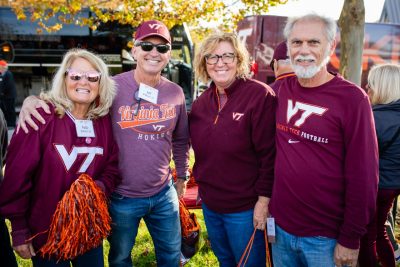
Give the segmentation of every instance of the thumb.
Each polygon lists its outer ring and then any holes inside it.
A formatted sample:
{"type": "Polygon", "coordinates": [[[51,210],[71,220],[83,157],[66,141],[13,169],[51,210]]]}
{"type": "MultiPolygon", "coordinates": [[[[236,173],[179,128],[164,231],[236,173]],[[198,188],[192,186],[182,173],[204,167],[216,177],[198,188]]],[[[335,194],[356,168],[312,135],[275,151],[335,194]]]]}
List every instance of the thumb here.
{"type": "Polygon", "coordinates": [[[29,245],[29,249],[30,253],[32,256],[36,256],[34,249],[31,243],[29,245]]]}

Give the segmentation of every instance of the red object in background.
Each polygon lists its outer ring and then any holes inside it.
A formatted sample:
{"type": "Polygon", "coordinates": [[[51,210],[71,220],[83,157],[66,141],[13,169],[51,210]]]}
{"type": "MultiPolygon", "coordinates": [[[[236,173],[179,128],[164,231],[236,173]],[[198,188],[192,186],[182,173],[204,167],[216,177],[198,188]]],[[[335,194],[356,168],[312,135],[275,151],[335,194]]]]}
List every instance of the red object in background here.
{"type": "Polygon", "coordinates": [[[258,66],[257,62],[253,61],[251,65],[250,71],[254,74],[252,75],[256,75],[258,72],[258,66]]]}
{"type": "MultiPolygon", "coordinates": [[[[183,200],[187,208],[192,209],[201,209],[201,200],[198,200],[198,186],[192,173],[192,169],[189,169],[190,177],[189,181],[187,183],[187,187],[186,192],[183,198],[183,200]]],[[[177,177],[176,170],[172,168],[172,173],[174,181],[176,181],[177,177]]]]}

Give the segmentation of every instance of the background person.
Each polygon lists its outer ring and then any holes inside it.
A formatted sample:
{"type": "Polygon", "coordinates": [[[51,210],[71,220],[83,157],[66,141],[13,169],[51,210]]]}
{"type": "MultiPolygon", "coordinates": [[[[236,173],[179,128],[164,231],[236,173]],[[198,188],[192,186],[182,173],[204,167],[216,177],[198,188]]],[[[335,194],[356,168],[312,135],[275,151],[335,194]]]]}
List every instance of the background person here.
{"type": "Polygon", "coordinates": [[[393,64],[383,64],[372,67],[368,76],[368,94],[371,100],[374,117],[379,149],[379,177],[378,194],[376,204],[376,212],[372,221],[369,225],[367,234],[362,238],[359,263],[361,267],[376,266],[378,261],[377,255],[382,266],[387,267],[395,267],[395,261],[394,251],[387,234],[385,223],[392,208],[393,202],[400,193],[400,91],[400,66],[393,64]]]}
{"type": "Polygon", "coordinates": [[[16,125],[16,121],[15,102],[17,94],[16,88],[14,80],[12,73],[8,69],[8,65],[6,61],[0,59],[0,107],[3,112],[7,122],[7,126],[14,128],[16,125]]]}
{"type": "MultiPolygon", "coordinates": [[[[69,261],[59,261],[52,259],[45,259],[35,253],[47,242],[47,233],[37,236],[31,241],[26,241],[31,237],[49,229],[53,215],[59,202],[71,185],[82,172],[91,176],[99,187],[109,196],[119,181],[118,164],[118,149],[112,135],[111,122],[108,113],[115,94],[115,85],[108,73],[107,66],[100,58],[85,50],[77,49],[68,52],[64,57],[60,67],[54,77],[50,91],[41,95],[50,106],[50,114],[46,114],[43,110],[38,110],[47,123],[39,127],[38,131],[30,131],[27,135],[22,131],[13,135],[8,150],[6,160],[5,176],[0,188],[0,214],[11,220],[13,245],[15,251],[24,259],[32,258],[33,266],[69,266],[69,261]],[[82,128],[78,126],[81,121],[93,126],[90,131],[95,136],[89,137],[82,135],[82,128]]],[[[74,266],[104,266],[102,245],[71,260],[74,266]]]]}
{"type": "Polygon", "coordinates": [[[337,75],[327,71],[327,64],[335,46],[336,24],[333,20],[314,14],[289,19],[284,30],[292,67],[297,76],[284,79],[279,91],[276,119],[277,130],[276,143],[275,179],[269,209],[276,222],[276,242],[272,246],[274,266],[302,266],[306,261],[307,266],[324,266],[329,267],[356,266],[359,249],[359,243],[374,212],[376,198],[378,175],[378,155],[374,122],[369,100],[363,89],[337,75]]]}
{"type": "MultiPolygon", "coordinates": [[[[117,87],[117,94],[111,108],[112,127],[115,139],[120,149],[119,160],[119,170],[122,177],[122,181],[111,196],[110,213],[113,222],[111,234],[109,238],[110,248],[108,259],[110,267],[117,266],[132,266],[131,251],[134,245],[140,221],[143,218],[152,237],[155,248],[157,266],[174,267],[180,265],[181,237],[178,196],[183,197],[189,177],[188,169],[189,161],[189,137],[185,99],[182,88],[166,79],[161,74],[171,57],[171,37],[168,28],[161,22],[154,20],[150,20],[142,23],[137,29],[132,53],[137,63],[136,69],[118,75],[114,77],[117,87]],[[178,178],[174,188],[170,167],[171,156],[173,156],[178,178]],[[154,99],[142,99],[139,93],[141,87],[152,95],[154,99]]],[[[38,115],[35,106],[43,106],[46,111],[45,105],[34,97],[29,97],[24,103],[20,113],[20,122],[23,130],[27,131],[26,122],[36,127],[30,115],[34,116],[43,124],[44,120],[38,115]]]]}
{"type": "Polygon", "coordinates": [[[270,65],[271,69],[274,71],[275,77],[275,81],[269,85],[274,91],[278,96],[279,90],[279,88],[285,78],[293,76],[295,76],[295,73],[294,73],[290,63],[290,59],[288,55],[287,46],[286,41],[282,41],[284,42],[279,43],[275,49],[274,52],[270,65]]]}
{"type": "MultiPolygon", "coordinates": [[[[272,89],[260,82],[247,78],[249,71],[249,58],[248,53],[243,44],[238,40],[236,35],[231,33],[216,33],[206,38],[200,47],[195,59],[195,68],[198,76],[203,82],[212,81],[210,86],[193,104],[189,119],[191,141],[195,156],[194,176],[199,186],[199,194],[201,198],[204,217],[211,246],[221,266],[228,267],[237,265],[255,228],[263,230],[267,219],[268,205],[273,183],[273,168],[275,153],[274,139],[275,129],[275,99],[272,89]]],[[[264,237],[262,231],[257,231],[252,250],[246,266],[265,266],[266,261],[264,237]]]]}
{"type": "MultiPolygon", "coordinates": [[[[16,258],[14,254],[13,249],[10,243],[10,238],[8,229],[4,218],[0,216],[0,261],[4,266],[13,267],[18,267],[17,263],[16,258]]],[[[8,143],[7,123],[6,122],[2,111],[0,109],[0,171],[3,170],[3,163],[5,156],[8,143]]],[[[0,174],[0,185],[3,178],[3,172],[1,171],[0,174]]]]}

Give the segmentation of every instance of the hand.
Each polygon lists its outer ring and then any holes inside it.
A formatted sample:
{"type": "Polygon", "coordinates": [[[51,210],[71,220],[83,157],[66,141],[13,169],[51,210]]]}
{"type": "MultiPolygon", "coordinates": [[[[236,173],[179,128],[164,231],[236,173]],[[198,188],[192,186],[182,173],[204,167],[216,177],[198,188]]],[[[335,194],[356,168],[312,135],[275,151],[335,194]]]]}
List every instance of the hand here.
{"type": "Polygon", "coordinates": [[[175,187],[178,195],[178,199],[179,198],[183,197],[186,192],[186,189],[187,181],[178,178],[176,182],[175,183],[175,187]]]}
{"type": "Polygon", "coordinates": [[[16,252],[21,258],[25,259],[29,259],[34,256],[36,256],[35,252],[34,251],[34,247],[33,249],[32,243],[26,243],[28,244],[24,244],[17,246],[13,247],[16,252]]]}
{"type": "Polygon", "coordinates": [[[26,123],[31,126],[34,130],[38,130],[38,126],[37,125],[33,120],[31,116],[35,117],[40,122],[45,125],[45,122],[42,116],[38,113],[37,108],[43,108],[46,113],[50,114],[50,110],[48,105],[42,100],[34,96],[29,96],[24,100],[23,105],[19,114],[19,118],[17,127],[16,131],[19,132],[20,128],[26,133],[28,133],[29,132],[26,123]]]}
{"type": "Polygon", "coordinates": [[[344,247],[338,243],[337,244],[334,251],[334,261],[336,266],[339,267],[345,266],[352,267],[356,267],[358,259],[359,249],[351,249],[344,247]]]}
{"type": "Polygon", "coordinates": [[[266,225],[267,218],[268,212],[268,206],[270,198],[259,196],[258,199],[257,203],[255,204],[253,216],[253,223],[254,227],[260,230],[264,230],[266,225]]]}

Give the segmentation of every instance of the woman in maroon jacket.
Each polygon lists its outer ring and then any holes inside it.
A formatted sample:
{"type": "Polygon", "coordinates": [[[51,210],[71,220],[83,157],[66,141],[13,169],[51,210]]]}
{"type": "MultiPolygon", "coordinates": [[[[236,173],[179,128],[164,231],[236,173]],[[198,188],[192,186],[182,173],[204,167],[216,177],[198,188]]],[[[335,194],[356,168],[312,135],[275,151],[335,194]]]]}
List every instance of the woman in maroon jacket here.
{"type": "MultiPolygon", "coordinates": [[[[247,50],[234,33],[218,33],[210,36],[204,41],[197,54],[195,66],[197,74],[202,82],[211,82],[209,87],[193,104],[189,119],[191,140],[195,155],[194,176],[199,186],[199,194],[203,202],[202,206],[207,229],[213,250],[219,261],[221,266],[237,266],[255,227],[260,230],[265,228],[268,210],[268,205],[272,190],[275,152],[274,136],[275,132],[275,98],[272,89],[263,83],[248,78],[250,62],[247,50]]],[[[246,266],[265,266],[265,245],[262,230],[257,231],[252,250],[246,266]]]]}
{"type": "MultiPolygon", "coordinates": [[[[16,252],[23,258],[27,259],[32,258],[33,266],[69,266],[70,260],[60,261],[44,258],[40,253],[36,253],[46,242],[48,236],[46,232],[50,226],[52,217],[60,200],[80,174],[85,173],[92,177],[96,184],[108,195],[112,192],[119,180],[118,167],[118,148],[113,138],[110,118],[108,113],[115,94],[115,88],[113,80],[109,76],[107,67],[101,59],[88,51],[80,49],[70,51],[65,55],[60,67],[54,77],[51,90],[47,93],[42,94],[41,98],[47,100],[50,104],[51,114],[47,114],[43,110],[39,110],[47,124],[40,124],[39,131],[31,131],[27,134],[22,131],[14,134],[9,145],[6,159],[5,176],[0,188],[0,214],[11,221],[13,245],[16,252]],[[30,237],[40,234],[31,241],[30,237]]],[[[71,260],[74,266],[104,266],[102,247],[101,245],[71,260]]]]}

